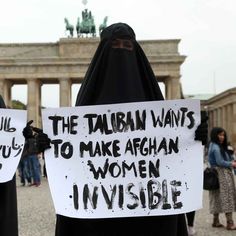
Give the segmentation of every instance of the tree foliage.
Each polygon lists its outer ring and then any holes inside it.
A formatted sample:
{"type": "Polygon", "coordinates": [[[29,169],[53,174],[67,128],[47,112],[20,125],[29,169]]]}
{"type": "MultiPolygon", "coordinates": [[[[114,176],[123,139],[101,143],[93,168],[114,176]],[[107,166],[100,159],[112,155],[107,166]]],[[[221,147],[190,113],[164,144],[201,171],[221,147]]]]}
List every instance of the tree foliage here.
{"type": "Polygon", "coordinates": [[[12,100],[12,109],[17,109],[26,110],[27,108],[25,104],[18,100],[12,100]]]}

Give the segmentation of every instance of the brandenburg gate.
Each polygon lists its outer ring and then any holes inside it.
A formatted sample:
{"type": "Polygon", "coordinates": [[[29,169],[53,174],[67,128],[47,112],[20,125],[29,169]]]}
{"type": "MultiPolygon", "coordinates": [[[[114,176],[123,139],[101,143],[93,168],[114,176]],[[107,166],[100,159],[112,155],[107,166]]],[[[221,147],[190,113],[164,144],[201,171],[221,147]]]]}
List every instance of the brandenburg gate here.
{"type": "MultiPolygon", "coordinates": [[[[96,38],[63,38],[55,43],[26,43],[0,44],[0,94],[2,95],[7,106],[11,107],[11,90],[13,85],[27,84],[27,102],[28,120],[34,120],[35,126],[41,127],[41,86],[44,84],[59,84],[59,96],[60,106],[71,106],[71,90],[72,84],[81,83],[97,47],[100,39],[96,38]]],[[[158,82],[163,82],[165,86],[165,95],[166,99],[177,99],[181,97],[180,75],[180,65],[185,61],[185,56],[179,54],[178,48],[180,40],[174,39],[172,40],[144,40],[139,42],[146,54],[153,69],[158,82]]]]}

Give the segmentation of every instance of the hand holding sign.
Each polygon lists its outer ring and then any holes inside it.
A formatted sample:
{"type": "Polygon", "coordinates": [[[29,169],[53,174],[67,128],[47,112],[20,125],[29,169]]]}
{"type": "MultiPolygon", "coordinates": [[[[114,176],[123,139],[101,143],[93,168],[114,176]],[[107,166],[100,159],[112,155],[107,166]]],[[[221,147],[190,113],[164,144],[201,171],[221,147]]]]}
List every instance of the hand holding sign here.
{"type": "MultiPolygon", "coordinates": [[[[201,205],[202,187],[202,172],[201,143],[194,141],[196,127],[200,122],[200,101],[189,100],[160,101],[133,103],[128,103],[53,109],[44,109],[42,113],[43,117],[43,127],[51,139],[52,148],[45,153],[45,157],[49,182],[57,214],[77,218],[99,218],[178,214],[198,209],[201,205]],[[194,197],[195,201],[189,201],[194,197]],[[196,168],[192,169],[193,164],[196,168]]],[[[46,143],[48,138],[45,135],[46,143]]]]}

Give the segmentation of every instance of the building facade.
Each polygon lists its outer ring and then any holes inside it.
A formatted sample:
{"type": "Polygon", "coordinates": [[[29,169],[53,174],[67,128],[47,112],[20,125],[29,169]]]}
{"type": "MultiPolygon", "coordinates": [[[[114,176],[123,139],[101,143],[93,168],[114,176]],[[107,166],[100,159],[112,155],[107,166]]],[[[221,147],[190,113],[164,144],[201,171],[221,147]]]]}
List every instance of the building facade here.
{"type": "Polygon", "coordinates": [[[236,87],[227,90],[217,95],[216,95],[209,99],[204,101],[201,101],[202,110],[206,110],[208,114],[209,118],[209,131],[214,127],[221,127],[225,129],[227,133],[228,137],[228,141],[230,141],[233,146],[236,147],[236,87]]]}

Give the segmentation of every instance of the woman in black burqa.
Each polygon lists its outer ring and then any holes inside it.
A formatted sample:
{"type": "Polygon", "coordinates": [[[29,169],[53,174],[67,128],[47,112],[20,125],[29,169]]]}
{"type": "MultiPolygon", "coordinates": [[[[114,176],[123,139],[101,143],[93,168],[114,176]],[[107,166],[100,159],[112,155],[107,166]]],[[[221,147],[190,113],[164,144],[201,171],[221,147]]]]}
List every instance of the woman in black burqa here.
{"type": "MultiPolygon", "coordinates": [[[[15,174],[13,178],[13,179],[9,181],[4,183],[0,183],[0,236],[17,236],[18,234],[18,230],[17,209],[17,202],[16,185],[15,174]]],[[[6,108],[5,104],[0,94],[0,108],[6,108]]]]}
{"type": "MultiPolygon", "coordinates": [[[[154,74],[148,61],[142,49],[135,39],[135,34],[131,27],[123,23],[117,23],[105,28],[101,34],[101,40],[86,74],[77,97],[76,106],[120,103],[148,101],[163,100],[163,96],[161,92],[154,74]]],[[[181,215],[161,216],[139,217],[99,219],[76,219],[63,216],[57,214],[56,231],[56,236],[90,236],[94,235],[99,236],[101,235],[106,236],[155,236],[183,236],[187,235],[185,217],[182,213],[181,215]]]]}

